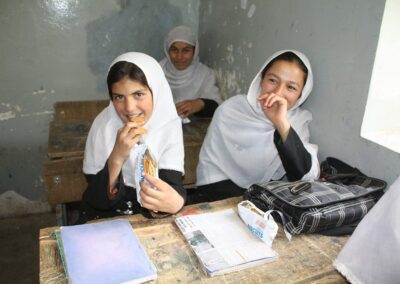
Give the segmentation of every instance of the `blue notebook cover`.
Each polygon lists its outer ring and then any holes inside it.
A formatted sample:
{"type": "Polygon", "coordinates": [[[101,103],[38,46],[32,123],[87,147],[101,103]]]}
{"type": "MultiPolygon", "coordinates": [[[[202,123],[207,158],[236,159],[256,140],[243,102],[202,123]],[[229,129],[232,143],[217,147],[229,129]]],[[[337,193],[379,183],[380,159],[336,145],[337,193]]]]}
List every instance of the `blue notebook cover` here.
{"type": "Polygon", "coordinates": [[[155,266],[151,262],[136,236],[128,220],[116,219],[116,220],[80,225],[60,227],[60,232],[67,270],[68,283],[140,283],[151,280],[156,279],[157,273],[155,266]]]}

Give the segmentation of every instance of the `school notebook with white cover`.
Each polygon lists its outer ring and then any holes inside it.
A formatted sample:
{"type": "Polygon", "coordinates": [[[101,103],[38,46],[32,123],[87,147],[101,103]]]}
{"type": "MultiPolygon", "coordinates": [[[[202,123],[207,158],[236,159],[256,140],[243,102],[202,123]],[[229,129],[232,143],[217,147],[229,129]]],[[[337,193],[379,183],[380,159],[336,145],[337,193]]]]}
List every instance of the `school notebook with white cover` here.
{"type": "Polygon", "coordinates": [[[185,237],[197,256],[204,270],[208,275],[213,276],[241,270],[247,268],[273,261],[277,258],[278,254],[265,243],[253,235],[238,215],[233,209],[228,209],[216,212],[193,215],[189,215],[176,218],[175,222],[185,237]]]}
{"type": "Polygon", "coordinates": [[[80,225],[60,227],[60,231],[67,269],[67,275],[69,283],[102,283],[106,284],[117,283],[140,283],[151,280],[156,279],[157,275],[156,269],[148,257],[136,236],[128,220],[116,219],[116,220],[80,225]]]}

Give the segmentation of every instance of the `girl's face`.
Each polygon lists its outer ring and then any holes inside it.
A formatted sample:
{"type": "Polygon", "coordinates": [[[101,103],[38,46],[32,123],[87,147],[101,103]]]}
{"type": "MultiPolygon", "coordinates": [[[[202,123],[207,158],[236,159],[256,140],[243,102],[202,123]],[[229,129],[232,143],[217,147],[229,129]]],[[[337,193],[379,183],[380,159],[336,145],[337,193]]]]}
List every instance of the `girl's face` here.
{"type": "Polygon", "coordinates": [[[117,82],[113,83],[111,87],[112,99],[113,104],[119,116],[124,123],[128,122],[131,118],[136,117],[143,117],[145,122],[143,124],[147,122],[150,118],[152,114],[153,108],[153,101],[152,94],[150,90],[147,86],[142,85],[140,82],[132,80],[128,77],[124,77],[124,78],[117,82]]]}
{"type": "Polygon", "coordinates": [[[187,43],[177,41],[172,44],[169,49],[168,52],[171,61],[177,70],[183,70],[187,68],[191,63],[193,59],[195,47],[187,43]]]}
{"type": "Polygon", "coordinates": [[[268,69],[263,78],[261,84],[261,90],[262,94],[269,93],[269,94],[273,93],[277,95],[281,96],[287,100],[289,110],[292,107],[301,95],[302,90],[304,86],[304,72],[300,68],[295,62],[290,62],[282,60],[278,61],[274,62],[272,66],[268,69]]]}

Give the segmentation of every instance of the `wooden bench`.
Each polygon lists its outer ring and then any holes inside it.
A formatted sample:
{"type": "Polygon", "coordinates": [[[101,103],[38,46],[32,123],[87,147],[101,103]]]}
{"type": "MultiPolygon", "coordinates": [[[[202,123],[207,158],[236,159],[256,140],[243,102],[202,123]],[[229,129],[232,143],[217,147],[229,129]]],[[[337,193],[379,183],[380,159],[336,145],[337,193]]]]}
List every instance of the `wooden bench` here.
{"type": "MultiPolygon", "coordinates": [[[[55,111],[54,120],[49,124],[48,153],[49,160],[45,161],[43,167],[44,181],[49,203],[55,210],[57,205],[80,201],[83,193],[87,186],[85,178],[82,171],[83,157],[86,140],[92,122],[99,112],[109,104],[109,100],[102,100],[98,101],[83,101],[57,102],[54,107],[55,111]]],[[[185,175],[183,179],[183,183],[186,187],[190,187],[195,183],[196,177],[196,168],[198,160],[198,156],[210,119],[194,118],[191,123],[183,126],[185,158],[185,175]]]]}

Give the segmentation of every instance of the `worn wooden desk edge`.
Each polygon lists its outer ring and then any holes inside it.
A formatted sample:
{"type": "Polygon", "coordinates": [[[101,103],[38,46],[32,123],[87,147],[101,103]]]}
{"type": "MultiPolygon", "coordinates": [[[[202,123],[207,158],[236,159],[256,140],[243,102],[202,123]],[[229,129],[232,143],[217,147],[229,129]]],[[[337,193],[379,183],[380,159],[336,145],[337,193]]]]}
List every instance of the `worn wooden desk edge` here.
{"type": "MultiPolygon", "coordinates": [[[[197,214],[221,210],[235,206],[242,198],[233,198],[212,203],[204,203],[187,206],[178,214],[162,219],[148,219],[140,215],[125,216],[130,222],[137,232],[153,229],[158,230],[157,226],[168,226],[173,225],[173,221],[175,217],[190,214],[197,214]]],[[[321,252],[322,255],[328,259],[328,263],[331,263],[341,248],[347,240],[348,236],[340,237],[330,237],[315,235],[301,235],[293,237],[302,243],[306,242],[317,251],[321,252]],[[337,247],[333,247],[324,248],[324,240],[329,240],[329,244],[337,245],[337,247]]],[[[343,277],[335,271],[332,265],[321,268],[316,274],[308,275],[308,277],[292,283],[346,283],[343,277]]],[[[48,277],[60,280],[64,279],[61,271],[56,273],[50,269],[42,261],[45,257],[44,252],[40,249],[40,277],[41,283],[58,283],[51,280],[47,281],[48,277]]],[[[56,246],[55,240],[50,235],[57,227],[41,228],[39,236],[40,248],[44,246],[56,246]]],[[[218,279],[223,280],[224,276],[221,278],[205,278],[205,282],[213,282],[218,279]]],[[[284,238],[280,228],[279,238],[284,238]]],[[[291,243],[286,243],[283,245],[288,245],[291,243]]]]}

